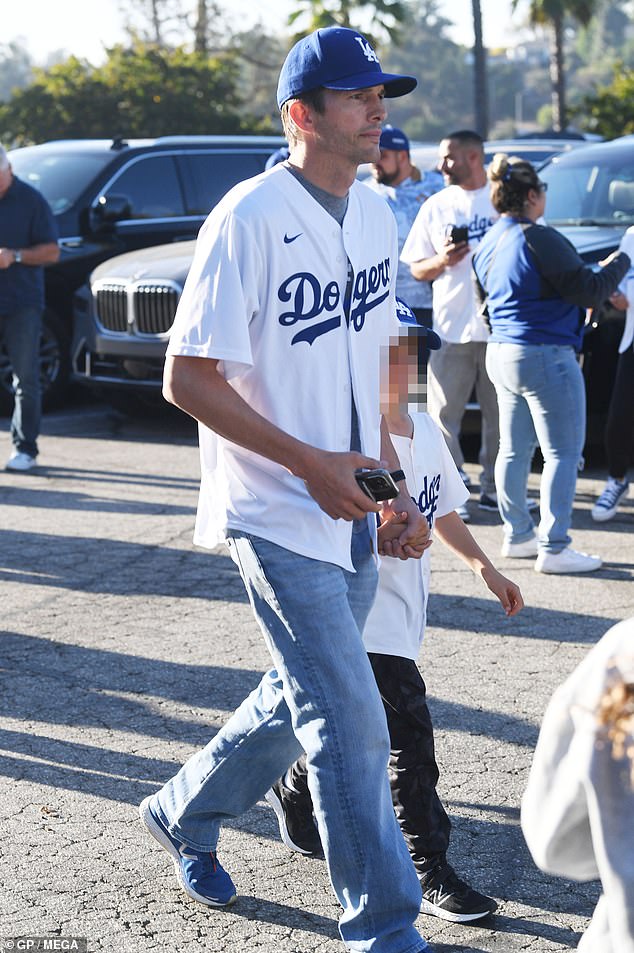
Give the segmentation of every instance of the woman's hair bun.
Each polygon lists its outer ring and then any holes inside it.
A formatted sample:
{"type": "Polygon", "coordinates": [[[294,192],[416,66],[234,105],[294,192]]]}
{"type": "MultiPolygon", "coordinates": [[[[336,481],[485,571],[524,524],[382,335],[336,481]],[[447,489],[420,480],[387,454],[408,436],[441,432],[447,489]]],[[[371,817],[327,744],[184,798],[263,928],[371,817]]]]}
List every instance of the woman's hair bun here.
{"type": "Polygon", "coordinates": [[[493,181],[499,181],[503,179],[509,168],[509,156],[504,153],[496,153],[490,163],[488,171],[489,178],[493,181]]]}

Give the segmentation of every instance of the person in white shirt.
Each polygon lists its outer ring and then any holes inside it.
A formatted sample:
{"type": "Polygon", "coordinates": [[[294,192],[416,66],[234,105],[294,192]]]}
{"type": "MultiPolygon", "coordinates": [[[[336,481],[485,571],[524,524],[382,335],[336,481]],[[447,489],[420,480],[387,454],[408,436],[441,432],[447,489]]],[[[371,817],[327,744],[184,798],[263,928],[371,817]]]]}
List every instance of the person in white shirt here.
{"type": "MultiPolygon", "coordinates": [[[[616,514],[618,508],[629,496],[629,482],[627,475],[634,445],[634,267],[633,263],[611,300],[616,309],[626,312],[624,331],[618,348],[619,354],[605,431],[605,446],[608,469],[608,479],[605,487],[591,511],[593,521],[602,522],[611,520],[616,514]]],[[[619,248],[634,262],[634,226],[630,226],[624,235],[619,248]]]]}
{"type": "MultiPolygon", "coordinates": [[[[462,419],[474,386],[482,417],[479,461],[481,466],[479,507],[497,512],[494,475],[494,467],[499,441],[497,402],[495,390],[486,373],[485,359],[488,330],[479,314],[471,279],[471,258],[480,241],[498,216],[491,203],[484,163],[483,141],[478,134],[468,129],[451,133],[440,142],[438,164],[448,186],[424,203],[414,222],[401,254],[416,280],[433,282],[433,326],[443,341],[443,348],[431,357],[429,369],[429,412],[442,430],[454,460],[467,486],[469,482],[464,470],[464,458],[459,439],[462,419]]],[[[463,519],[469,520],[468,509],[460,510],[463,519]]]]}
{"type": "Polygon", "coordinates": [[[601,880],[602,893],[590,923],[576,948],[582,953],[634,953],[634,618],[630,618],[611,627],[554,694],[544,716],[521,808],[521,828],[535,863],[546,873],[579,881],[601,880]]]}
{"type": "MultiPolygon", "coordinates": [[[[451,824],[436,790],[439,773],[435,758],[432,722],[426,700],[426,687],[416,663],[424,636],[431,569],[429,550],[420,562],[381,561],[377,595],[364,630],[363,639],[382,699],[389,728],[391,749],[389,771],[394,808],[423,889],[422,912],[455,922],[471,922],[492,914],[497,903],[469,886],[458,876],[447,859],[451,824]]],[[[391,381],[387,424],[415,502],[433,529],[434,535],[459,556],[496,596],[508,616],[514,616],[524,605],[518,586],[498,572],[454,510],[468,495],[437,424],[425,413],[410,410],[419,401],[421,376],[428,346],[437,349],[441,344],[434,332],[417,326],[415,315],[399,301],[400,335],[390,346],[391,381]]],[[[319,836],[314,823],[304,763],[301,758],[273,786],[266,796],[277,815],[283,842],[292,850],[309,855],[319,855],[319,836]]]]}
{"type": "Polygon", "coordinates": [[[386,204],[355,179],[359,163],[375,161],[388,98],[412,91],[415,78],[384,73],[368,40],[354,30],[335,27],[316,31],[296,43],[285,60],[278,83],[278,102],[290,150],[289,160],[231,189],[202,227],[170,338],[164,376],[164,396],[199,420],[202,477],[195,541],[210,548],[223,539],[240,571],[274,666],[211,741],[139,808],[146,829],[173,858],[179,883],[189,896],[209,906],[225,906],[236,899],[236,887],[216,858],[221,822],[249,810],[304,749],[331,882],[343,910],[339,929],[346,948],[354,953],[423,953],[429,947],[413,925],[420,906],[420,885],[393,813],[386,771],[390,745],[383,710],[360,634],[377,588],[376,551],[401,558],[419,558],[429,543],[429,527],[410,497],[380,412],[380,349],[394,321],[395,282],[398,260],[395,222],[386,204]],[[397,497],[381,506],[364,493],[357,482],[357,470],[386,466],[395,471],[397,497]],[[340,702],[344,696],[358,717],[351,721],[340,702]]]}

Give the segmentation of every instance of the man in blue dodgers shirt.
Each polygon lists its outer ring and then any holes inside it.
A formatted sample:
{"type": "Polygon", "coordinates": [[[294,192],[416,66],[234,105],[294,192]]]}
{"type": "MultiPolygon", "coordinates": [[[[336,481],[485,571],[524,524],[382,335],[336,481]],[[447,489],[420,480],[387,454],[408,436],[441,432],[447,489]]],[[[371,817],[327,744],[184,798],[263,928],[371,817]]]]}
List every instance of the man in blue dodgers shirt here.
{"type": "Polygon", "coordinates": [[[215,857],[220,823],[251,808],[304,749],[308,758],[310,786],[332,884],[343,911],[339,928],[347,949],[361,953],[421,953],[429,948],[413,925],[421,903],[421,889],[394,816],[386,770],[389,748],[384,712],[360,635],[376,588],[375,548],[389,556],[418,559],[429,543],[429,526],[409,495],[402,473],[395,473],[400,495],[381,509],[382,525],[375,540],[377,506],[357,487],[355,470],[385,464],[395,472],[399,462],[380,418],[380,351],[395,323],[394,283],[398,260],[395,219],[383,200],[355,180],[358,163],[376,161],[386,98],[406,94],[416,85],[414,78],[385,74],[369,41],[351,29],[331,28],[315,32],[291,48],[278,83],[278,102],[291,151],[289,161],[235,187],[214,210],[202,230],[170,340],[164,380],[164,395],[199,420],[202,478],[195,541],[210,548],[224,538],[242,576],[274,665],[219,733],[139,809],[147,829],[173,857],[179,882],[189,896],[212,907],[233,902],[237,890],[215,857]]]}
{"type": "MultiPolygon", "coordinates": [[[[422,204],[432,195],[444,188],[442,175],[436,170],[421,172],[411,161],[409,140],[403,131],[391,126],[386,126],[381,133],[379,159],[372,166],[373,179],[366,180],[366,184],[375,189],[386,200],[396,219],[400,254],[422,204]]],[[[432,328],[432,287],[430,282],[417,280],[412,275],[408,264],[399,260],[397,279],[397,294],[412,310],[421,325],[432,328]]]]}

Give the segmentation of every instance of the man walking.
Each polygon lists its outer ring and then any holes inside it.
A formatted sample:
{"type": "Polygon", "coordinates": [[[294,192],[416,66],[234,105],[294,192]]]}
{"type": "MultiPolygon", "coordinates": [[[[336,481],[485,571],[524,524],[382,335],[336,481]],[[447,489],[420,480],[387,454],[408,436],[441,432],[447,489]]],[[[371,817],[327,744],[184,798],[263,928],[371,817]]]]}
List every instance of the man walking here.
{"type": "Polygon", "coordinates": [[[377,542],[375,513],[381,510],[358,486],[354,472],[384,462],[396,471],[399,463],[379,414],[379,354],[395,313],[394,279],[398,260],[395,222],[384,202],[355,180],[358,164],[377,160],[385,97],[400,96],[415,88],[414,78],[385,74],[369,41],[351,29],[331,28],[315,32],[292,47],[280,74],[277,97],[290,150],[289,161],[235,187],[213,211],[201,232],[168,347],[164,395],[200,421],[202,481],[195,541],[211,548],[223,537],[242,576],[274,665],[218,734],[154,795],[141,804],[141,817],[149,831],[173,857],[180,884],[190,896],[212,907],[233,902],[237,890],[215,856],[221,821],[250,809],[304,749],[318,824],[333,887],[343,909],[339,930],[348,950],[378,953],[421,953],[429,948],[412,925],[421,903],[420,886],[394,816],[386,770],[389,744],[382,705],[360,635],[377,586],[374,550],[401,557],[419,557],[428,544],[428,525],[411,500],[401,471],[393,474],[401,493],[384,508],[377,542]]]}
{"type": "Polygon", "coordinates": [[[43,266],[58,261],[59,255],[57,227],[50,207],[39,191],[14,176],[6,151],[0,145],[0,335],[12,366],[15,397],[11,428],[13,451],[6,465],[6,470],[27,471],[35,467],[38,451],[37,442],[41,417],[41,399],[39,355],[42,316],[44,308],[44,283],[43,266]]]}
{"type": "MultiPolygon", "coordinates": [[[[379,158],[372,168],[374,181],[368,184],[379,192],[387,202],[396,219],[400,254],[422,204],[431,196],[443,188],[443,179],[437,171],[421,171],[411,163],[409,139],[401,130],[387,125],[381,133],[379,158]]],[[[397,293],[400,299],[404,300],[415,314],[418,323],[428,327],[432,326],[432,288],[429,282],[416,280],[405,262],[399,261],[397,280],[397,293]]]]}
{"type": "MultiPolygon", "coordinates": [[[[439,145],[439,166],[448,187],[430,198],[421,208],[402,251],[402,260],[410,265],[412,275],[420,281],[433,281],[433,308],[434,328],[443,340],[443,347],[431,355],[428,379],[428,410],[441,428],[455,462],[468,486],[459,436],[465,408],[474,387],[481,411],[482,425],[479,460],[482,470],[480,482],[480,508],[497,511],[494,477],[494,465],[499,443],[497,396],[485,370],[485,358],[488,330],[478,313],[471,275],[471,258],[479,242],[498,216],[491,203],[484,163],[483,141],[477,133],[467,130],[450,133],[439,145]]],[[[468,511],[464,508],[458,511],[468,520],[468,511]]]]}

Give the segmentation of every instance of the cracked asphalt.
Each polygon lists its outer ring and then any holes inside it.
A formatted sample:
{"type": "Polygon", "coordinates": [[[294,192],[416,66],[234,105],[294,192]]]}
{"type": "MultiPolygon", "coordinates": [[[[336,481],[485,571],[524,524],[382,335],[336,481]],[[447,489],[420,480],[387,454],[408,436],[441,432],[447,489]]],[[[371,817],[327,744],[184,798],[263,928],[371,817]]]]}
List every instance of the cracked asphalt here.
{"type": "MultiPolygon", "coordinates": [[[[138,953],[181,950],[232,953],[339,953],[338,910],[322,862],[289,854],[281,844],[273,811],[263,802],[224,830],[218,853],[239,887],[239,901],[228,911],[212,911],[189,900],[177,887],[169,857],[145,834],[137,819],[137,804],[203,744],[255,684],[269,661],[234,566],[221,549],[210,553],[194,549],[191,540],[198,485],[198,457],[194,427],[184,419],[126,420],[97,404],[46,416],[37,473],[0,473],[2,624],[0,659],[0,752],[2,847],[0,865],[0,949],[17,937],[57,938],[83,937],[90,951],[138,953]]],[[[453,821],[452,861],[460,874],[499,900],[499,913],[479,926],[455,925],[421,915],[417,925],[437,953],[553,953],[574,948],[598,897],[598,886],[548,878],[533,866],[520,833],[518,807],[543,711],[554,688],[613,623],[634,614],[634,501],[611,524],[593,525],[588,511],[605,475],[597,469],[580,478],[573,525],[574,546],[604,556],[605,568],[587,577],[548,577],[534,573],[531,562],[499,558],[501,531],[496,515],[480,513],[473,502],[473,535],[522,588],[528,608],[509,621],[477,579],[436,542],[428,632],[420,662],[429,690],[441,774],[440,791],[453,821]]],[[[0,445],[8,456],[8,420],[0,420],[0,445]]]]}

